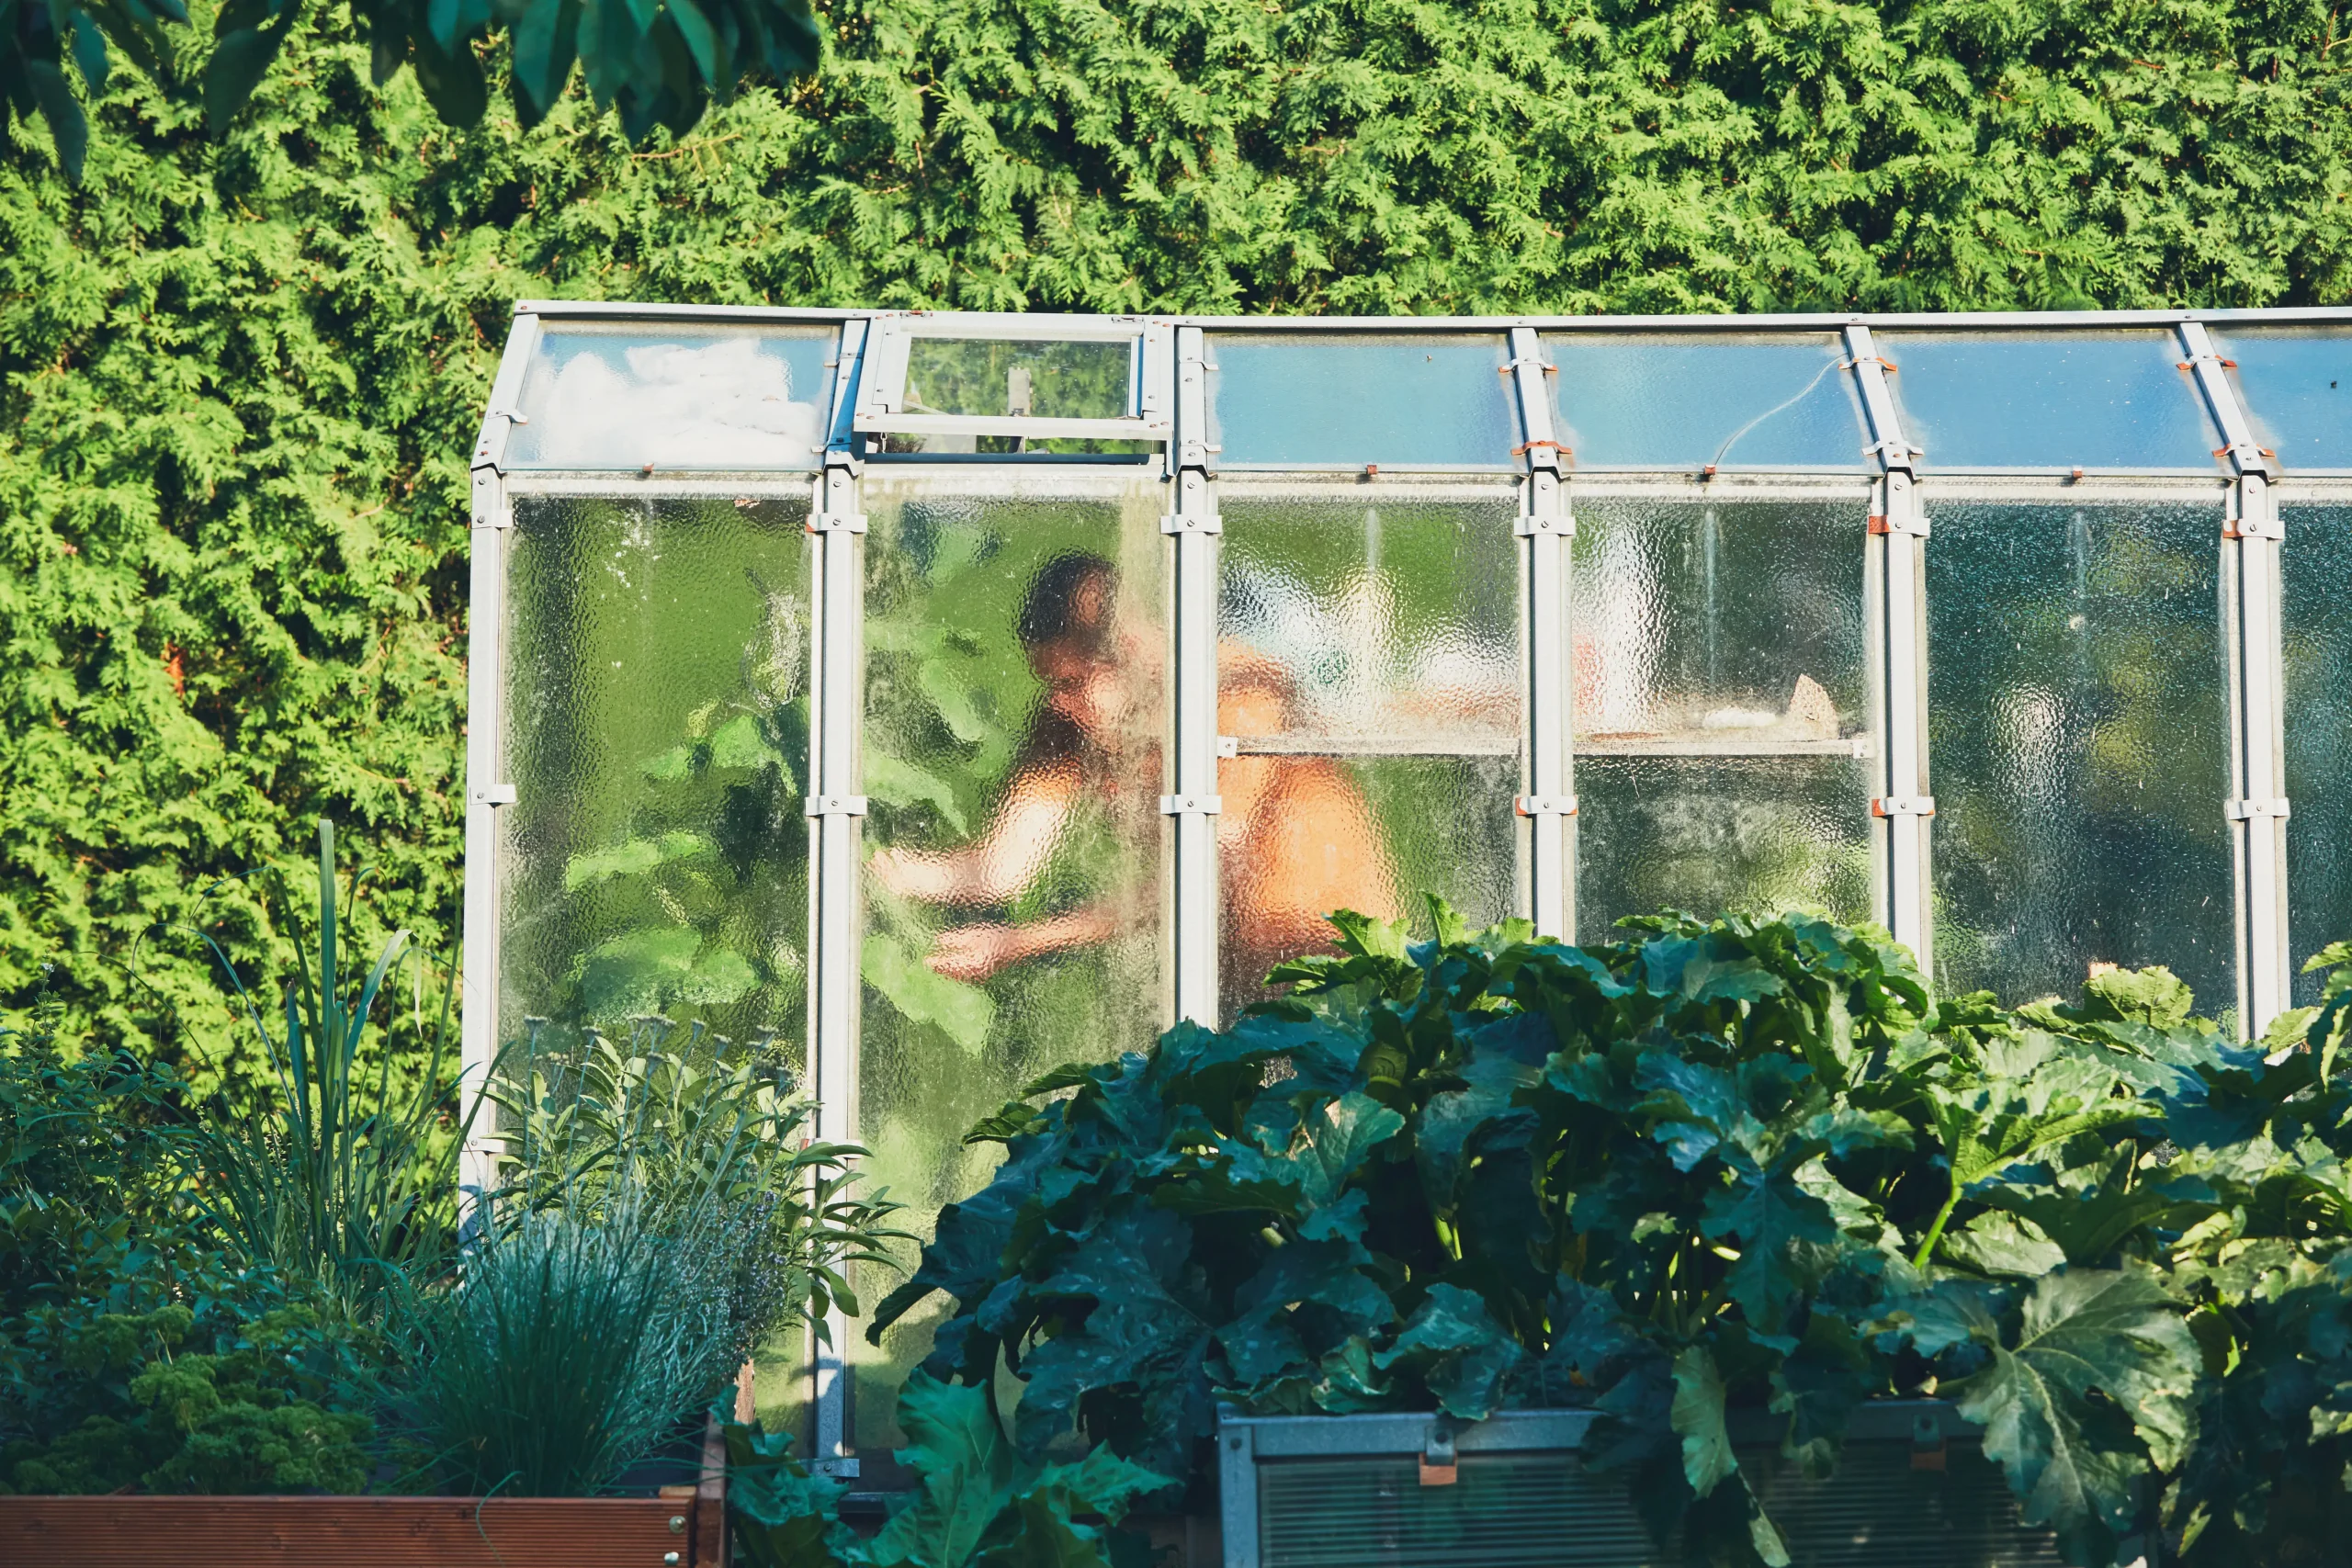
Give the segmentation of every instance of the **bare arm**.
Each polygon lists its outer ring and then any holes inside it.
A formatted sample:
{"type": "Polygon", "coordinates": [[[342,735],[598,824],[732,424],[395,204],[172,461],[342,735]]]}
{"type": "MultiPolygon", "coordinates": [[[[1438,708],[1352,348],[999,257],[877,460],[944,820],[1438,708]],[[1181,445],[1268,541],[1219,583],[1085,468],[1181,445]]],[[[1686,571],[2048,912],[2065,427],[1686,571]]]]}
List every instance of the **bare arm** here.
{"type": "Polygon", "coordinates": [[[873,856],[868,868],[883,886],[902,896],[949,906],[980,906],[1007,903],[1023,892],[1044,872],[1080,791],[1080,773],[1072,764],[1023,770],[1012,777],[993,817],[980,837],[958,850],[940,852],[888,849],[873,856]]]}
{"type": "Polygon", "coordinates": [[[984,980],[1005,967],[1029,959],[1094,945],[1112,939],[1118,931],[1117,917],[1108,906],[1098,905],[1014,925],[990,922],[952,928],[940,934],[927,961],[934,971],[949,978],[972,982],[984,980]]]}

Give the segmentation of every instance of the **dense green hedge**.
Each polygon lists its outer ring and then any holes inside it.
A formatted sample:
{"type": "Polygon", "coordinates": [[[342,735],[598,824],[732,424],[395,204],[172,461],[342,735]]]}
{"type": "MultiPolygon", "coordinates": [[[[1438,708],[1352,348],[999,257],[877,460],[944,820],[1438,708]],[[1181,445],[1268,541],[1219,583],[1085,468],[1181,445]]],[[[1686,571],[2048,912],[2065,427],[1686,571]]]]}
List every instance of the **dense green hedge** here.
{"type": "MultiPolygon", "coordinates": [[[[188,95],[119,74],[96,118],[85,185],[63,183],[42,130],[19,122],[0,159],[0,1002],[23,1002],[50,960],[78,1020],[111,1036],[157,1007],[126,980],[135,942],[157,919],[220,915],[247,956],[267,928],[246,884],[205,885],[300,848],[314,813],[331,812],[379,851],[379,910],[436,939],[453,934],[460,825],[465,555],[460,466],[512,298],[536,295],[802,303],[1375,312],[2270,303],[2345,299],[2352,252],[2352,131],[2336,14],[2314,0],[1967,0],[1916,5],[1341,0],[890,0],[833,8],[834,56],[821,78],[784,96],[756,90],[683,140],[634,149],[574,99],[526,135],[497,107],[476,132],[442,128],[404,77],[379,96],[342,17],[294,44],[230,136],[209,142],[188,95]]],[[[138,958],[199,1043],[225,1020],[186,943],[138,958]]]]}

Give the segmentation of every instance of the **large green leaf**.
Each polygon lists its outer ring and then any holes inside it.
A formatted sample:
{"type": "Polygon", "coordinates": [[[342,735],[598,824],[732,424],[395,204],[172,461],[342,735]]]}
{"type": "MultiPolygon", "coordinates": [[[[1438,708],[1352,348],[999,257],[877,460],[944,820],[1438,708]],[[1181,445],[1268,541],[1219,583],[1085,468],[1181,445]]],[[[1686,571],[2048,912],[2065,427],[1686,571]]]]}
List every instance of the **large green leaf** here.
{"type": "Polygon", "coordinates": [[[2084,1271],[2045,1276],[2025,1298],[2014,1341],[1991,1344],[1991,1363],[1949,1391],[1958,1396],[1962,1415],[1984,1427],[1985,1454],[2002,1463],[2021,1502],[2025,1521],[2071,1531],[2094,1524],[2120,1532],[2130,1528],[2138,1504],[2133,1483],[2151,1466],[2176,1463],[2188,1437],[2191,1405],[2200,1359],[2179,1307],[2156,1278],[2142,1270],[2084,1271]],[[2135,1433],[2141,1443],[2116,1443],[2115,1433],[2135,1433]]]}
{"type": "Polygon", "coordinates": [[[1674,1359],[1672,1378],[1674,1391],[1670,1413],[1671,1425],[1680,1438],[1684,1474],[1693,1493],[1702,1498],[1711,1495],[1719,1484],[1737,1474],[1737,1461],[1730,1439],[1725,1416],[1725,1388],[1713,1357],[1704,1346],[1693,1345],[1683,1349],[1674,1359]]]}

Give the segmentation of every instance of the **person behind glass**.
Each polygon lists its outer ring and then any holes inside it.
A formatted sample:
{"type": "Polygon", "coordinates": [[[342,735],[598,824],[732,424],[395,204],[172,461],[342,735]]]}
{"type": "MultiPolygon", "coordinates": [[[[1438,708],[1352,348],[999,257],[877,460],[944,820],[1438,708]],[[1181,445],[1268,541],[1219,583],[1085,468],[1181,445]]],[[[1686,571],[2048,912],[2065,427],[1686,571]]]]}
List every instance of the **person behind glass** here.
{"type": "MultiPolygon", "coordinates": [[[[1106,943],[1159,910],[1156,897],[1121,898],[1087,840],[1122,840],[1111,859],[1125,866],[1156,850],[1160,766],[1157,707],[1140,694],[1158,690],[1160,658],[1156,640],[1119,627],[1117,568],[1099,555],[1069,552],[1048,560],[1026,591],[1016,626],[1029,665],[1045,690],[987,827],[968,844],[945,852],[887,849],[869,861],[869,872],[890,893],[960,911],[1014,909],[1008,917],[961,923],[942,932],[927,960],[936,973],[977,982],[1023,961],[1106,943]],[[1059,897],[1035,897],[1044,884],[1057,884],[1059,897]]],[[[1254,756],[1224,763],[1218,838],[1227,903],[1228,965],[1255,979],[1272,961],[1328,943],[1327,911],[1344,908],[1393,918],[1393,878],[1376,827],[1360,792],[1326,759],[1254,756]]],[[[1279,731],[1290,706],[1289,681],[1278,664],[1245,650],[1221,649],[1219,731],[1245,736],[1279,731]]]]}

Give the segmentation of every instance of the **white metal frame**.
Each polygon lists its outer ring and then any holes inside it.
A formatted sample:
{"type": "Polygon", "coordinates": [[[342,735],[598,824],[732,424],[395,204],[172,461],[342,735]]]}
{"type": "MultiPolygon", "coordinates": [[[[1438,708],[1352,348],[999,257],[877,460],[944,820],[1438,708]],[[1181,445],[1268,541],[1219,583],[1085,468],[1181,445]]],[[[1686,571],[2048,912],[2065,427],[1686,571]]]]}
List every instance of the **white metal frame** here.
{"type": "MultiPolygon", "coordinates": [[[[1571,496],[1644,493],[1764,500],[1852,494],[1860,478],[1728,468],[1719,473],[1577,473],[1557,438],[1544,333],[1838,332],[1868,426],[1869,499],[1860,537],[1865,563],[1875,770],[1871,799],[1878,918],[1931,964],[1932,810],[1926,726],[1925,554],[1929,548],[1917,448],[1905,434],[1873,328],[2167,328],[2225,441],[2212,480],[2093,476],[2079,482],[2086,500],[2226,491],[2222,557],[2232,724],[2231,797],[2214,805],[2228,817],[2234,852],[2240,1020],[2255,1034],[2289,1001],[2278,475],[2208,335],[2208,325],[2294,322],[2352,325],[2352,308],[2250,311],[1764,317],[1256,319],[958,314],[548,302],[519,304],[470,460],[472,539],[462,1039],[468,1092],[478,1092],[497,1054],[500,812],[515,798],[503,771],[505,550],[518,494],[805,495],[814,538],[808,1053],[822,1137],[857,1137],[859,798],[864,547],[861,482],[881,433],[1077,435],[1163,442],[1170,628],[1168,900],[1171,1016],[1214,1023],[1218,1010],[1216,622],[1221,523],[1204,333],[1508,332],[1506,376],[1522,438],[1505,470],[1518,474],[1524,742],[1516,807],[1522,819],[1520,909],[1545,935],[1574,939],[1577,817],[1570,621],[1571,496]],[[839,325],[820,468],[816,473],[508,473],[504,453],[543,322],[839,325]],[[909,413],[901,405],[907,357],[916,337],[1125,342],[1132,345],[1130,407],[1123,419],[1059,421],[909,413]]],[[[850,1325],[833,1324],[833,1351],[816,1361],[817,1462],[853,1474],[841,1358],[850,1325]]],[[[493,1184],[500,1140],[485,1117],[461,1155],[467,1201],[493,1184]]],[[[2047,489],[2044,478],[1934,479],[1937,492],[2047,489]]],[[[1462,479],[1490,478],[1500,464],[1463,464],[1462,479]]]]}

